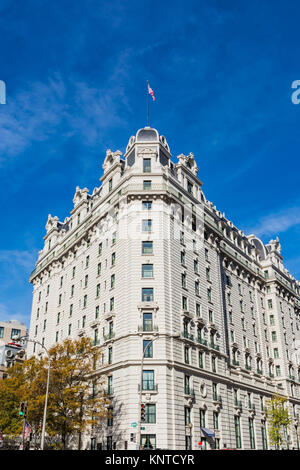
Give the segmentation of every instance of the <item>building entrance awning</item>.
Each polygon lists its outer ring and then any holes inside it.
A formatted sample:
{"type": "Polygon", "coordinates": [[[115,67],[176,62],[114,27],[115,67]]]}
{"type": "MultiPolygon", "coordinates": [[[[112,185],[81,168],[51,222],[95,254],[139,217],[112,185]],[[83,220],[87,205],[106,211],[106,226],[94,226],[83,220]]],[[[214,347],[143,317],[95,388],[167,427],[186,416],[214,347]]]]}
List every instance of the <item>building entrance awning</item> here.
{"type": "Polygon", "coordinates": [[[206,428],[201,428],[201,431],[206,435],[204,436],[211,437],[215,437],[215,435],[214,431],[211,430],[206,428]]]}

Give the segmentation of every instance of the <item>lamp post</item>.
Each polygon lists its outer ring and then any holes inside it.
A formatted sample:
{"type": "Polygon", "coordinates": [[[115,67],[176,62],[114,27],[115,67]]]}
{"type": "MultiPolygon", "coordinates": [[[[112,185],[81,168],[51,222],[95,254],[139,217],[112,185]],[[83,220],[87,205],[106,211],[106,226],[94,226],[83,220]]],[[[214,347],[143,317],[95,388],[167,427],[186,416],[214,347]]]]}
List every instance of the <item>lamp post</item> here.
{"type": "MultiPolygon", "coordinates": [[[[142,396],[143,386],[143,369],[145,353],[146,351],[153,343],[159,336],[156,336],[156,337],[149,341],[143,350],[143,353],[141,362],[140,383],[140,391],[139,395],[138,414],[139,412],[138,419],[137,440],[138,449],[142,450],[141,449],[141,412],[142,396]]],[[[180,338],[180,333],[176,334],[170,335],[171,338],[180,338]]]]}
{"type": "Polygon", "coordinates": [[[20,341],[27,342],[31,342],[37,344],[39,344],[46,352],[48,359],[48,367],[47,376],[46,391],[45,402],[44,406],[43,421],[42,429],[41,442],[41,450],[44,450],[45,434],[46,423],[47,411],[48,398],[49,390],[50,372],[51,362],[49,353],[45,346],[40,342],[36,340],[29,339],[26,335],[22,337],[18,337],[17,340],[20,341]]]}
{"type": "Polygon", "coordinates": [[[154,338],[148,342],[143,350],[142,358],[141,362],[140,381],[140,388],[139,399],[138,414],[139,412],[138,419],[138,423],[137,442],[138,448],[141,449],[141,405],[142,401],[143,381],[143,367],[145,354],[147,350],[153,343],[158,337],[157,335],[155,338],[154,338]]]}

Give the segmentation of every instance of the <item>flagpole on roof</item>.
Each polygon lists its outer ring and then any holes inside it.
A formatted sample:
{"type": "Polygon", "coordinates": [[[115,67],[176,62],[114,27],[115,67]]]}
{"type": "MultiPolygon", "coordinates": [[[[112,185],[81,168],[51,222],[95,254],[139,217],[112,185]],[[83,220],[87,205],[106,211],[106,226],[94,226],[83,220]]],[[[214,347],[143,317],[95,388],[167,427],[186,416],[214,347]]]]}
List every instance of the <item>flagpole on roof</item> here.
{"type": "Polygon", "coordinates": [[[147,127],[149,127],[149,106],[148,102],[149,88],[149,82],[147,79],[147,127]]]}

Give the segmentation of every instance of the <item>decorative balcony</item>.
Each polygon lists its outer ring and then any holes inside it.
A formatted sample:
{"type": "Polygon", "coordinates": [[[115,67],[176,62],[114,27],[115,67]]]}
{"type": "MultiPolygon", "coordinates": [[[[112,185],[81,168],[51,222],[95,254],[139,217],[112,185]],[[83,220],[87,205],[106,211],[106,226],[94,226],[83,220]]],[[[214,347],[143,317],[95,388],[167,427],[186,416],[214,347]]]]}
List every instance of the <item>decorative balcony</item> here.
{"type": "Polygon", "coordinates": [[[185,338],[186,339],[191,340],[189,341],[194,341],[194,335],[191,334],[185,331],[182,331],[181,334],[181,336],[185,338]]]}
{"type": "Polygon", "coordinates": [[[115,336],[115,332],[112,331],[107,334],[105,334],[103,335],[104,341],[108,341],[114,338],[115,336]]]}
{"type": "Polygon", "coordinates": [[[198,337],[197,336],[196,341],[200,344],[206,346],[208,345],[208,341],[205,339],[198,337]]]}
{"type": "MultiPolygon", "coordinates": [[[[142,386],[142,392],[155,393],[159,392],[158,391],[158,384],[157,384],[150,382],[148,383],[143,383],[142,386]]],[[[141,388],[140,384],[138,384],[138,390],[140,393],[141,388]]]]}
{"type": "Polygon", "coordinates": [[[139,325],[138,328],[138,332],[149,333],[158,332],[159,329],[158,326],[154,325],[139,325]]]}

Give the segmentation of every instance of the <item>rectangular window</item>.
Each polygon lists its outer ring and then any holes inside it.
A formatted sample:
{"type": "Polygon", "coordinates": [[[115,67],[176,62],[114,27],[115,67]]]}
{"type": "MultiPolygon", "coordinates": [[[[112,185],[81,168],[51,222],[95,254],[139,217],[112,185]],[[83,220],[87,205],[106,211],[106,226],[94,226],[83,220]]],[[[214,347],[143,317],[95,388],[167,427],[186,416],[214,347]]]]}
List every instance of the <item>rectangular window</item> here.
{"type": "Polygon", "coordinates": [[[142,241],[142,254],[153,254],[153,241],[142,241]]]}
{"type": "Polygon", "coordinates": [[[151,190],[151,180],[144,180],[143,183],[143,189],[146,190],[151,190]]]}
{"type": "Polygon", "coordinates": [[[88,275],[85,276],[85,281],[84,286],[87,287],[88,285],[88,275]]]}
{"type": "Polygon", "coordinates": [[[97,272],[98,277],[100,274],[101,276],[101,263],[98,263],[97,272]]]}
{"type": "Polygon", "coordinates": [[[151,159],[149,158],[144,158],[143,161],[143,171],[144,173],[148,173],[151,172],[151,159]]]}
{"type": "Polygon", "coordinates": [[[206,423],[206,414],[204,409],[200,409],[199,412],[200,423],[200,427],[204,427],[205,429],[206,423]]]}
{"type": "Polygon", "coordinates": [[[152,370],[144,370],[142,376],[142,389],[145,390],[153,390],[155,389],[154,378],[154,371],[152,370]]]}
{"type": "Polygon", "coordinates": [[[89,265],[89,256],[87,256],[86,259],[86,267],[90,266],[89,265]]]}
{"type": "Polygon", "coordinates": [[[111,288],[114,288],[115,286],[115,275],[113,275],[115,274],[111,275],[111,288]]]}
{"type": "Polygon", "coordinates": [[[151,210],[152,208],[152,201],[143,201],[142,204],[142,209],[145,210],[151,210]]]}
{"type": "Polygon", "coordinates": [[[112,253],[111,258],[111,265],[114,266],[116,261],[116,253],[114,253],[116,252],[112,253]]]}
{"type": "Polygon", "coordinates": [[[110,311],[114,311],[114,298],[111,298],[110,301],[110,311]]]}
{"type": "Polygon", "coordinates": [[[142,231],[145,232],[151,232],[152,230],[152,220],[150,219],[143,219],[142,222],[142,231]]]}
{"type": "Polygon", "coordinates": [[[242,447],[241,438],[240,421],[240,417],[238,416],[234,416],[235,435],[236,441],[236,448],[239,449],[242,447]]]}
{"type": "Polygon", "coordinates": [[[142,302],[150,302],[154,301],[154,289],[152,288],[142,288],[142,302]]]}
{"type": "Polygon", "coordinates": [[[111,364],[112,362],[112,351],[113,353],[112,347],[109,347],[108,350],[108,363],[111,364]]]}
{"type": "Polygon", "coordinates": [[[3,338],[4,336],[4,327],[0,327],[0,338],[3,338]]]}
{"type": "Polygon", "coordinates": [[[184,311],[188,311],[188,304],[187,297],[183,296],[182,297],[182,308],[184,311]]]}
{"type": "Polygon", "coordinates": [[[156,423],[156,405],[154,404],[146,404],[145,409],[145,423],[149,423],[153,424],[156,423]]]}
{"type": "Polygon", "coordinates": [[[152,313],[143,313],[143,331],[153,331],[153,324],[152,313]]]}
{"type": "Polygon", "coordinates": [[[142,278],[153,278],[153,264],[143,264],[142,267],[142,278]]]}
{"type": "Polygon", "coordinates": [[[68,334],[70,337],[71,333],[72,326],[70,323],[68,326],[68,334]]]}
{"type": "Polygon", "coordinates": [[[250,447],[251,449],[255,449],[255,441],[254,428],[253,419],[251,418],[249,418],[249,429],[250,443],[250,447]]]}
{"type": "Polygon", "coordinates": [[[186,407],[184,408],[185,414],[185,425],[188,426],[191,422],[191,411],[190,407],[186,407]]]}
{"type": "Polygon", "coordinates": [[[143,343],[143,347],[144,357],[147,358],[153,358],[153,342],[150,340],[144,340],[143,343]]]}
{"type": "Polygon", "coordinates": [[[83,301],[83,307],[85,308],[87,305],[87,295],[85,295],[83,301]]]}

